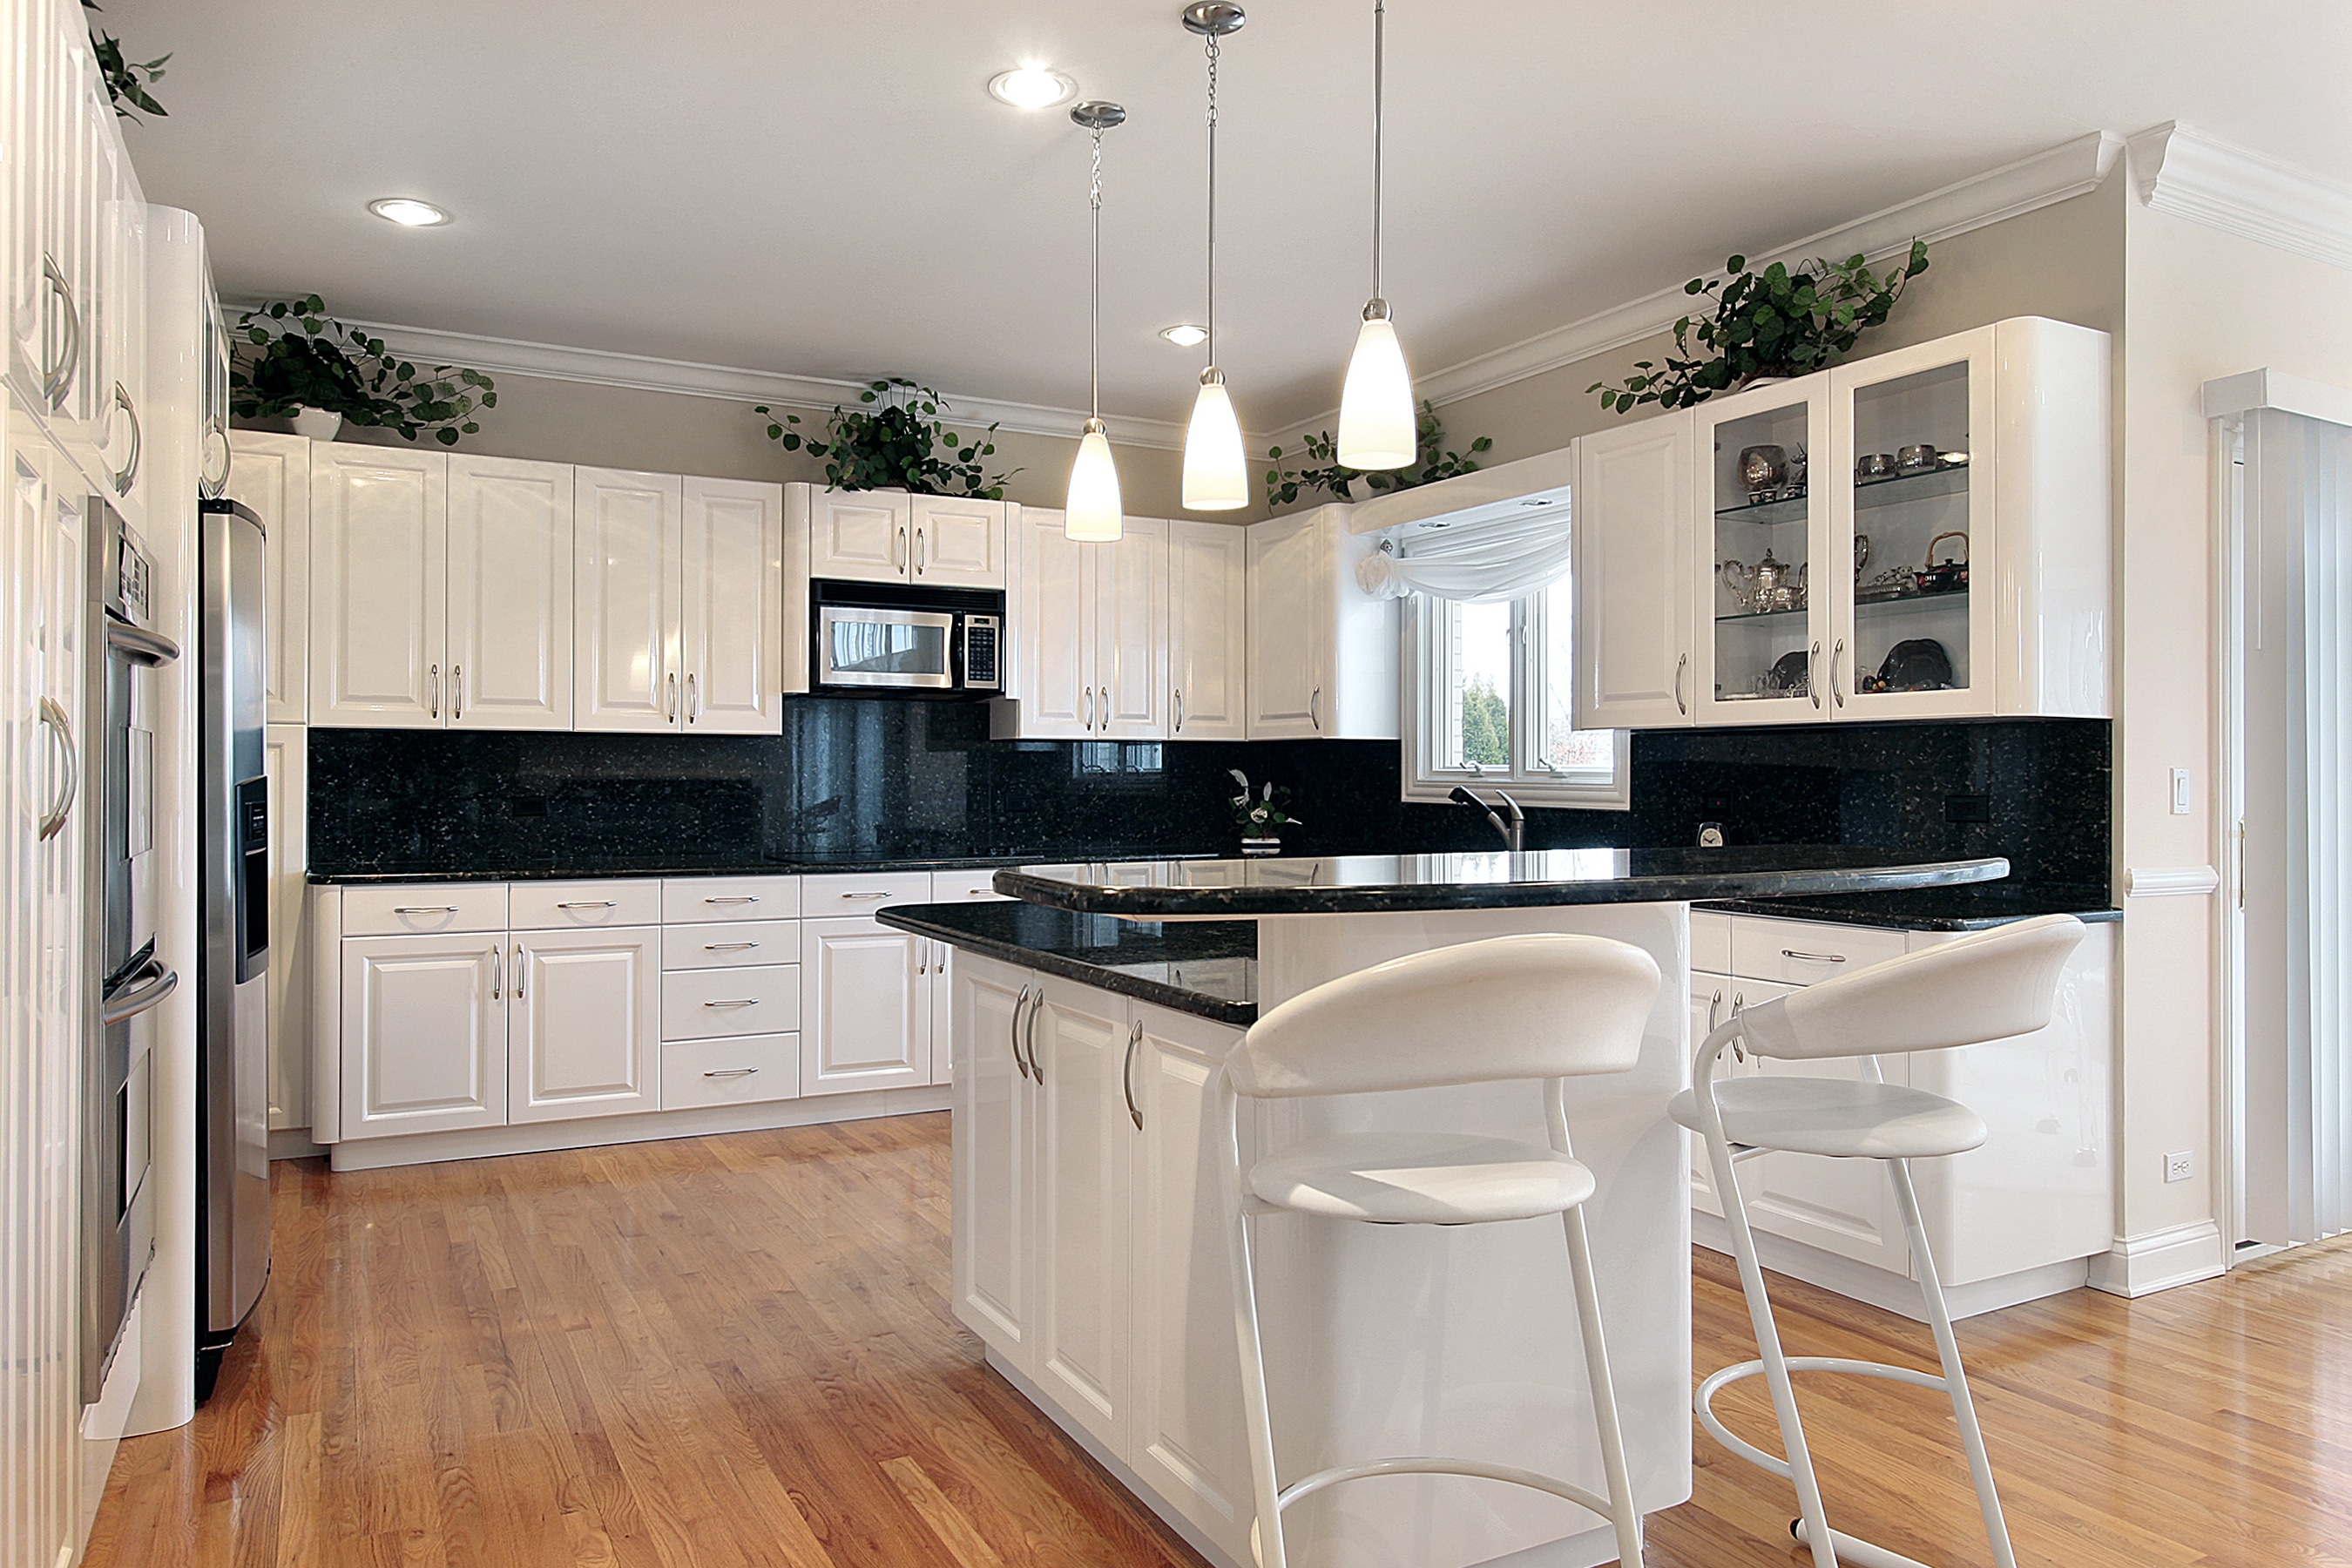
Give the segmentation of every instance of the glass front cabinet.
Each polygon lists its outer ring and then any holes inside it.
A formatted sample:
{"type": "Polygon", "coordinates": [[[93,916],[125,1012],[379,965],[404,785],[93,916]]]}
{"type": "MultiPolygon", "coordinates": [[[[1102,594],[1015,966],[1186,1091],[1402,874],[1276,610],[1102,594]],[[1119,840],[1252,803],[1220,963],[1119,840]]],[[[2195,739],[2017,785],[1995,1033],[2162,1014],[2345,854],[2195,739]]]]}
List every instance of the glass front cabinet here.
{"type": "MultiPolygon", "coordinates": [[[[1602,489],[1579,499],[1580,560],[1611,537],[1679,538],[1692,561],[1685,603],[1610,606],[1619,618],[1690,628],[1691,710],[1614,715],[1619,723],[1703,726],[2026,715],[2106,717],[2110,517],[2108,340],[2105,332],[2024,317],[1721,398],[1654,422],[1657,438],[1682,433],[1695,476],[1688,515],[1622,515],[1602,489]]],[[[1608,672],[1593,670],[1578,690],[1610,689],[1608,672]]],[[[1606,641],[1581,651],[1605,660],[1613,650],[1606,641]]]]}

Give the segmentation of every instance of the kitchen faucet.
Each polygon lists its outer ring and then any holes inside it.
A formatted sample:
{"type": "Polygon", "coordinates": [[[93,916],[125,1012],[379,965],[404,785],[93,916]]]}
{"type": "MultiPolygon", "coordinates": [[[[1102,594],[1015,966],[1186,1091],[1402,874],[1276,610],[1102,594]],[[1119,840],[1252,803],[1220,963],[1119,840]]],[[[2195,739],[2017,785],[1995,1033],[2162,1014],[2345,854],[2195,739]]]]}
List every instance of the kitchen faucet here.
{"type": "Polygon", "coordinates": [[[1496,793],[1507,816],[1499,814],[1466,786],[1456,785],[1451,793],[1450,800],[1479,809],[1504,840],[1509,852],[1517,853],[1524,850],[1525,814],[1519,805],[1508,793],[1498,788],[1496,793]]]}

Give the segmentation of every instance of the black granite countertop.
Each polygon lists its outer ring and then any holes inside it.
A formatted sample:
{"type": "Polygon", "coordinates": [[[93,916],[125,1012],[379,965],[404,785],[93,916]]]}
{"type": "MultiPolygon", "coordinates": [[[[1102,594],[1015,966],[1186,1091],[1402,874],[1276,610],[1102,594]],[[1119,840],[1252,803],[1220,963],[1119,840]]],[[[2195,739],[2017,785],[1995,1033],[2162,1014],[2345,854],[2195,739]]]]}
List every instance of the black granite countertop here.
{"type": "Polygon", "coordinates": [[[1252,921],[1142,921],[1067,911],[1031,903],[992,901],[970,904],[893,905],[876,911],[880,922],[978,954],[1044,972],[1237,1027],[1247,1027],[1256,1016],[1256,926],[1252,921]]]}
{"type": "MultiPolygon", "coordinates": [[[[683,855],[635,856],[503,865],[479,864],[453,868],[445,864],[376,864],[308,872],[308,880],[316,884],[353,885],[491,881],[578,880],[671,877],[722,877],[945,871],[1034,864],[1037,855],[1004,855],[957,858],[834,859],[743,859],[733,858],[700,860],[683,855]]],[[[1205,858],[1207,852],[1155,857],[1167,859],[1205,858]]]]}
{"type": "Polygon", "coordinates": [[[2063,912],[2093,923],[2120,921],[2123,911],[2108,903],[2104,890],[2019,887],[2005,881],[1840,896],[1732,900],[1706,902],[1697,907],[1725,912],[1928,931],[1969,931],[1991,929],[2017,921],[2063,912]]]}
{"type": "Polygon", "coordinates": [[[1581,849],[1475,854],[1280,858],[1249,860],[1105,862],[1024,867],[995,873],[997,891],[1053,908],[1149,920],[1174,917],[1349,913],[1814,896],[1949,886],[1997,879],[2009,874],[2009,861],[1997,857],[1945,859],[1872,847],[1826,846],[1746,846],[1717,848],[1581,849]]]}

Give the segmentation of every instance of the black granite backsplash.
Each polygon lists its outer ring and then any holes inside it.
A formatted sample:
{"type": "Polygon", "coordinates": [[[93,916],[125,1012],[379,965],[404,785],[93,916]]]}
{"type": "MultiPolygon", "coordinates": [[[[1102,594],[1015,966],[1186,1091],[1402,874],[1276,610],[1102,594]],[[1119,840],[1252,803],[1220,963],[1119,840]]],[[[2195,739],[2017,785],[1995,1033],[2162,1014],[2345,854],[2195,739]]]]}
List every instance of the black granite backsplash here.
{"type": "MultiPolygon", "coordinates": [[[[310,865],[319,874],[666,864],[679,867],[1024,857],[1045,859],[1234,850],[1229,768],[1282,785],[1301,825],[1286,837],[1296,853],[1475,851],[1496,842],[1483,818],[1463,807],[1401,802],[1399,747],[1386,741],[1149,743],[990,741],[982,704],[832,698],[788,700],[781,736],[723,737],[314,729],[309,737],[310,865]]],[[[2018,880],[2107,891],[2109,724],[2086,720],[1636,733],[1633,740],[1633,812],[1531,812],[1528,847],[1693,844],[1699,821],[1720,821],[1730,843],[1843,843],[2012,859],[2018,880]]]]}

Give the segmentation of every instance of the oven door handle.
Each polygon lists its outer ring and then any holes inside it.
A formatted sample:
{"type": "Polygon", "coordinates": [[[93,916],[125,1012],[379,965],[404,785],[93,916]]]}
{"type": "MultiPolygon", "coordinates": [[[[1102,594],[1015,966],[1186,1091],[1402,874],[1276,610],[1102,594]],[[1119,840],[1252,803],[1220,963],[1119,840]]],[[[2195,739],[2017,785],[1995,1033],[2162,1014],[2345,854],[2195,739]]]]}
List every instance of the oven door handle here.
{"type": "Polygon", "coordinates": [[[159,633],[110,617],[106,617],[106,640],[109,647],[120,650],[143,664],[157,665],[176,661],[181,656],[180,647],[174,640],[159,633]]]}
{"type": "Polygon", "coordinates": [[[158,1005],[175,992],[179,984],[179,976],[172,968],[151,957],[142,970],[150,976],[142,983],[131,987],[110,1001],[102,1003],[100,1016],[102,1026],[112,1027],[158,1005]]]}

